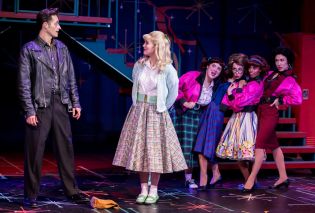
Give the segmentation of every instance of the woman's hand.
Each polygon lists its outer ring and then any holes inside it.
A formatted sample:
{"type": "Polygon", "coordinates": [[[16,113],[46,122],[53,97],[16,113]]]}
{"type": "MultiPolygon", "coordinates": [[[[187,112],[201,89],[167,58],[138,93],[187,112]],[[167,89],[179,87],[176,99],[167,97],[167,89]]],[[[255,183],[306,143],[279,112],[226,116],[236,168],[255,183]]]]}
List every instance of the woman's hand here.
{"type": "Polygon", "coordinates": [[[276,98],[274,102],[270,105],[271,107],[274,106],[278,109],[280,104],[279,102],[279,98],[276,98]]]}
{"type": "Polygon", "coordinates": [[[194,102],[185,102],[184,101],[183,106],[189,109],[193,109],[196,103],[194,102]]]}
{"type": "Polygon", "coordinates": [[[233,83],[228,87],[227,92],[228,93],[226,94],[231,95],[233,90],[238,87],[237,86],[235,83],[233,83]]]}
{"type": "Polygon", "coordinates": [[[244,80],[240,80],[239,83],[238,87],[241,88],[242,88],[248,83],[244,80]]]}

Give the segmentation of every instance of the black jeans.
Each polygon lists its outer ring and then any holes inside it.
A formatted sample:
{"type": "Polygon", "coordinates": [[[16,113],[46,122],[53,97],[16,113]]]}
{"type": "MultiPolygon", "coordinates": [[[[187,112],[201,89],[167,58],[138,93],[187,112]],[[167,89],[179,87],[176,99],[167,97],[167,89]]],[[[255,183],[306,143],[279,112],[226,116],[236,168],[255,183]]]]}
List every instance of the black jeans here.
{"type": "Polygon", "coordinates": [[[78,190],[74,175],[74,158],[71,127],[68,113],[66,105],[62,104],[60,95],[54,94],[52,97],[51,104],[46,108],[41,108],[37,110],[37,117],[39,122],[36,127],[26,124],[24,171],[24,194],[25,198],[36,198],[39,192],[42,164],[46,140],[50,132],[52,133],[53,144],[56,152],[55,155],[57,159],[58,168],[60,177],[63,184],[66,196],[72,195],[78,193],[78,190]]]}

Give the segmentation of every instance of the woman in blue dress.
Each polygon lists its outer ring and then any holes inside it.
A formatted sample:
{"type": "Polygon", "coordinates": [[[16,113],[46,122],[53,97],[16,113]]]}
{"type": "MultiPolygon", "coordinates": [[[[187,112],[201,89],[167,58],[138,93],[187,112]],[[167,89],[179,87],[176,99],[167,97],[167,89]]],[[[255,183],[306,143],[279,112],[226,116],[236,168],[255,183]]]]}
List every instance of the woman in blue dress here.
{"type": "MultiPolygon", "coordinates": [[[[208,178],[207,173],[208,162],[210,162],[212,167],[212,177],[209,186],[213,187],[221,181],[221,176],[216,158],[215,152],[222,133],[224,121],[224,111],[220,109],[221,102],[231,82],[225,80],[225,73],[221,72],[219,76],[215,80],[215,85],[212,96],[211,101],[206,111],[202,115],[200,119],[200,124],[195,147],[194,151],[198,153],[200,168],[200,190],[205,190],[207,187],[208,178]]],[[[231,70],[233,66],[234,66],[243,64],[244,60],[247,60],[247,56],[241,53],[237,53],[230,56],[228,66],[231,70]]]]}

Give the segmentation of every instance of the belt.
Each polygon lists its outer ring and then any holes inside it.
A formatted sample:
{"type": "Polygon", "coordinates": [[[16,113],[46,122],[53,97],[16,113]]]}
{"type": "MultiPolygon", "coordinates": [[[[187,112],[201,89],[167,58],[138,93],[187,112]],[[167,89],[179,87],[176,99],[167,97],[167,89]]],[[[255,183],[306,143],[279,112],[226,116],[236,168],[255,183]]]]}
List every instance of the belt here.
{"type": "Polygon", "coordinates": [[[255,105],[248,105],[250,106],[246,106],[240,111],[243,112],[252,112],[256,110],[257,106],[255,105]]]}
{"type": "Polygon", "coordinates": [[[143,94],[137,93],[137,101],[142,102],[156,104],[157,102],[157,96],[150,96],[143,94]]]}
{"type": "Polygon", "coordinates": [[[273,96],[269,96],[271,97],[261,97],[260,102],[260,104],[264,104],[273,103],[277,97],[273,96]]]}
{"type": "Polygon", "coordinates": [[[201,105],[197,103],[196,103],[193,109],[193,110],[197,111],[199,110],[203,110],[209,105],[201,105]]]}

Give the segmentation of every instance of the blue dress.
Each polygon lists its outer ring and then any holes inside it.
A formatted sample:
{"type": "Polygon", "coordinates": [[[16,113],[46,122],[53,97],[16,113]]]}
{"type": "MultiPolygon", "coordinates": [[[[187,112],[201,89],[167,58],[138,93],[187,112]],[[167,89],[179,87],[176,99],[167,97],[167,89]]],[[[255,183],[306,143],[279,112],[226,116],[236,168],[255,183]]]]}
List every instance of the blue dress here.
{"type": "Polygon", "coordinates": [[[195,143],[194,151],[203,155],[207,158],[209,162],[216,163],[216,148],[219,142],[222,133],[224,121],[224,112],[220,110],[220,105],[223,98],[231,82],[227,82],[225,83],[221,83],[215,91],[213,95],[212,94],[212,99],[206,110],[201,116],[200,121],[199,130],[197,136],[196,145],[195,143]]]}

